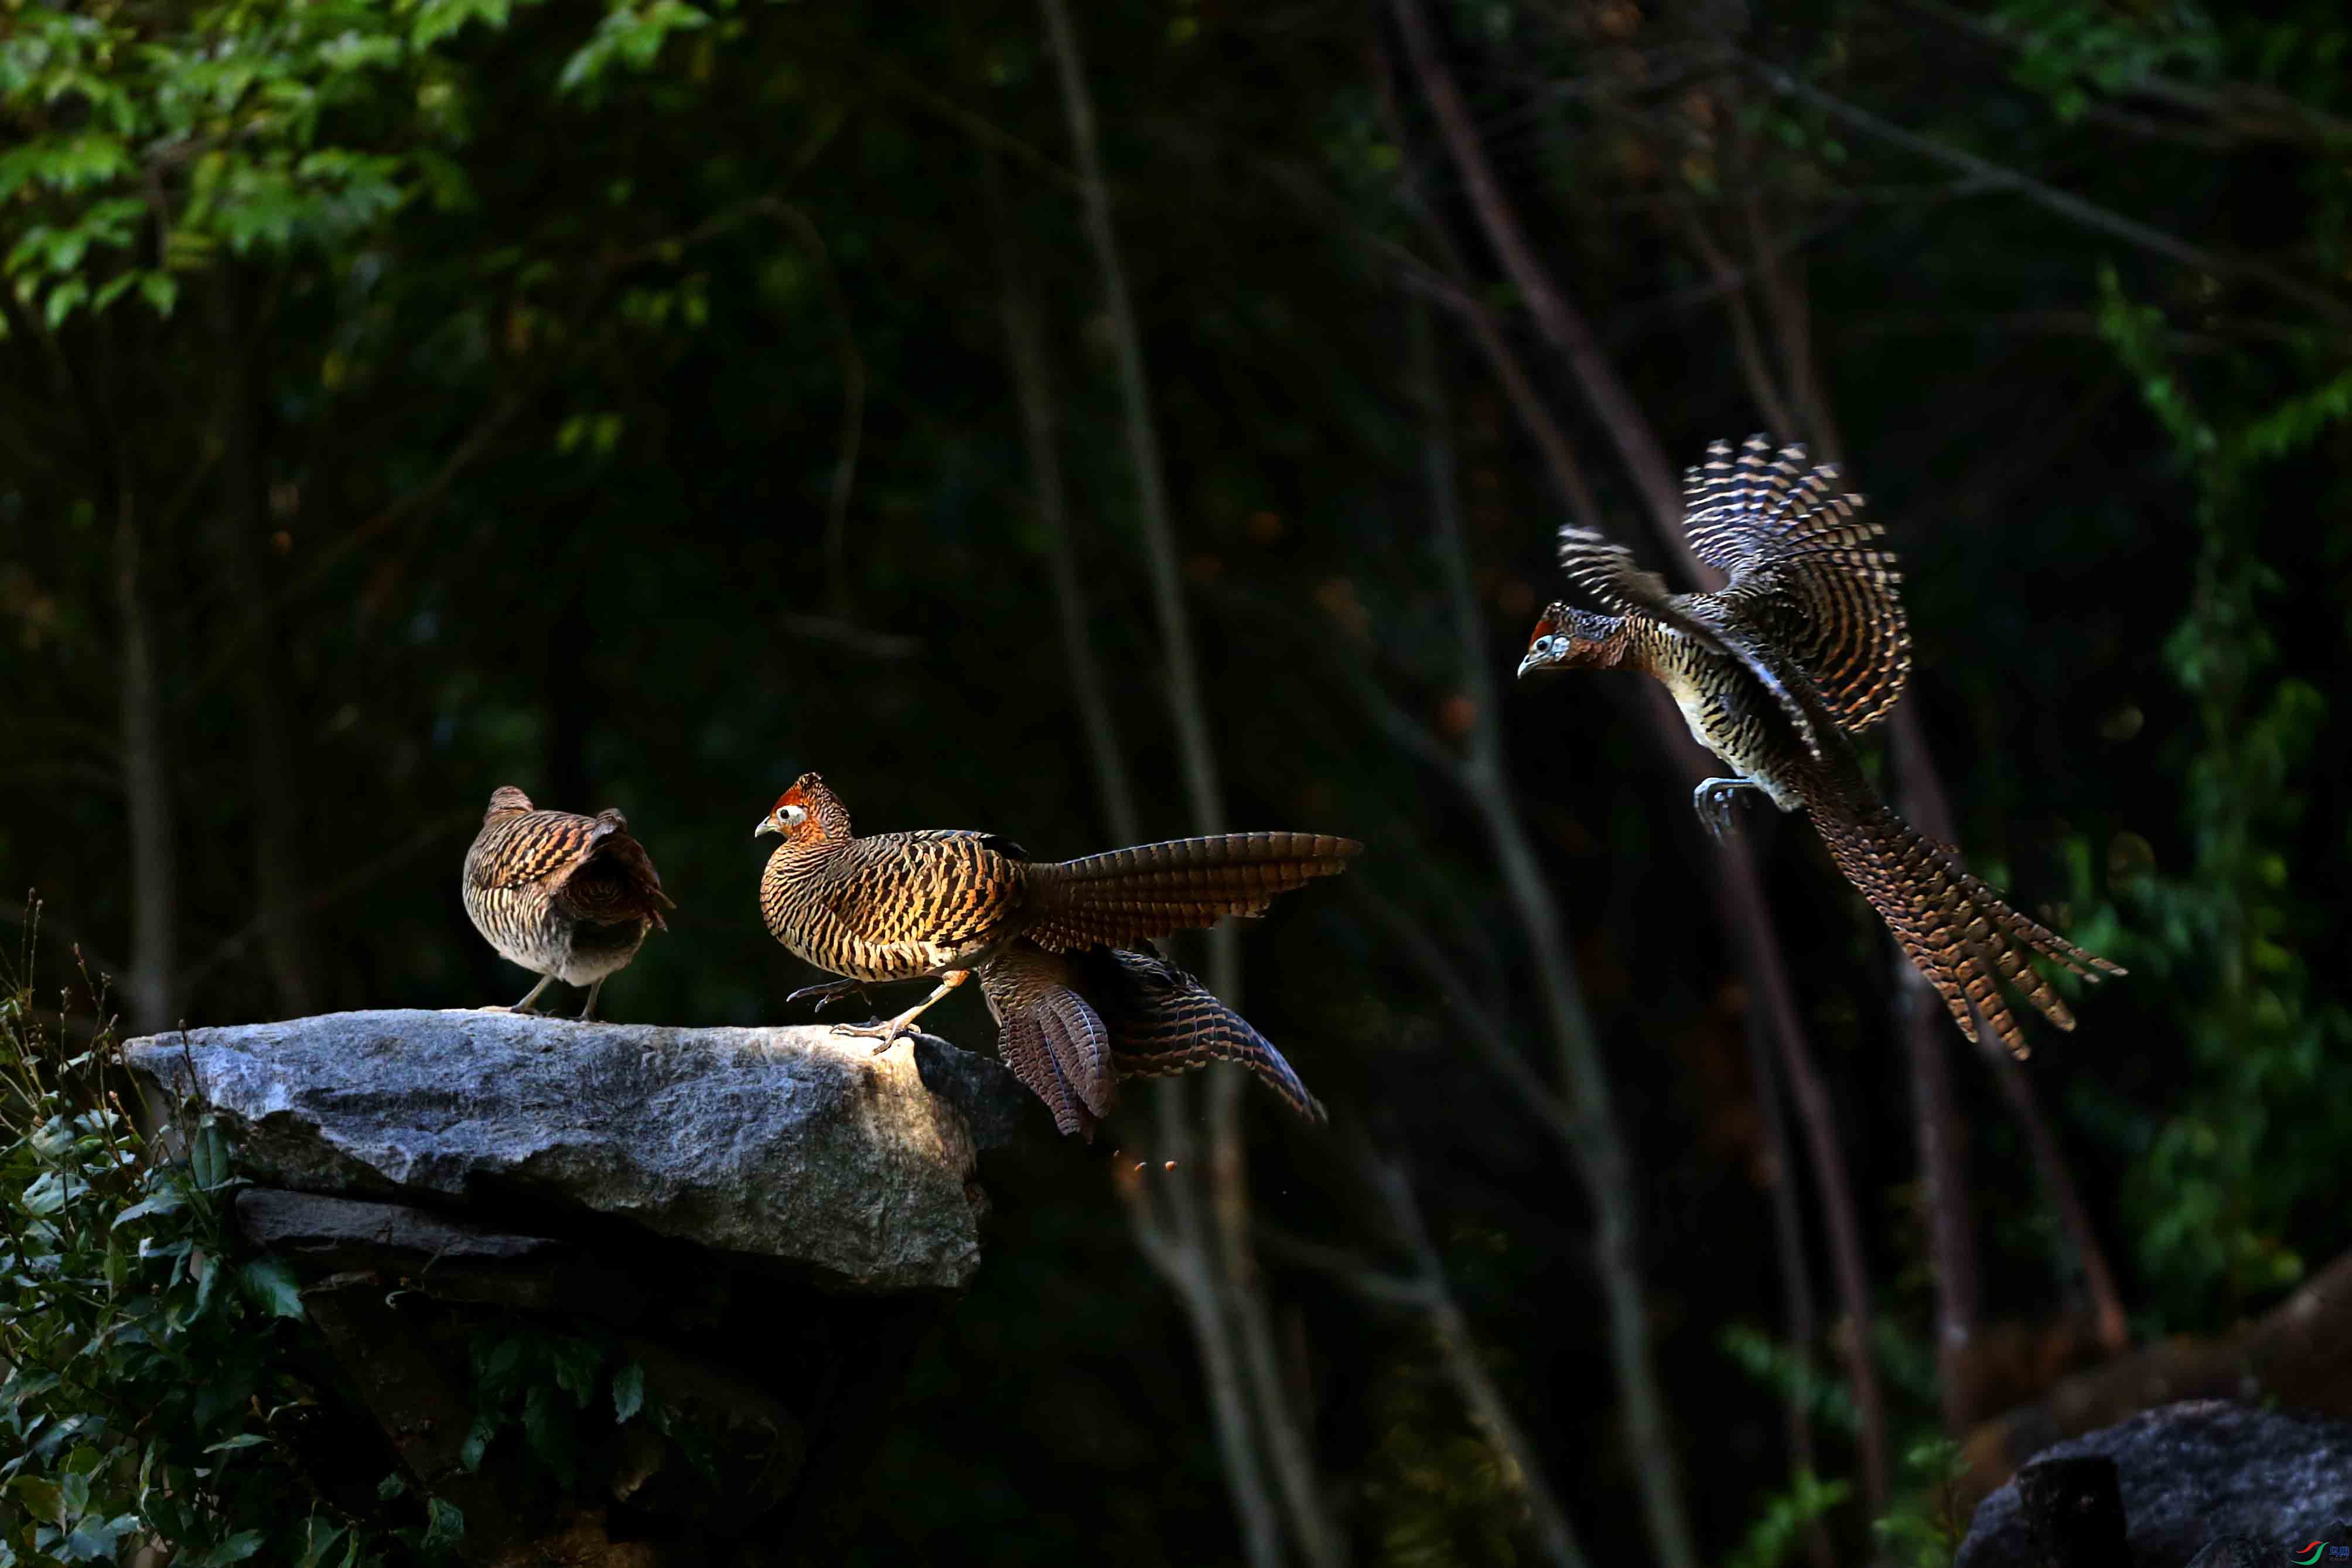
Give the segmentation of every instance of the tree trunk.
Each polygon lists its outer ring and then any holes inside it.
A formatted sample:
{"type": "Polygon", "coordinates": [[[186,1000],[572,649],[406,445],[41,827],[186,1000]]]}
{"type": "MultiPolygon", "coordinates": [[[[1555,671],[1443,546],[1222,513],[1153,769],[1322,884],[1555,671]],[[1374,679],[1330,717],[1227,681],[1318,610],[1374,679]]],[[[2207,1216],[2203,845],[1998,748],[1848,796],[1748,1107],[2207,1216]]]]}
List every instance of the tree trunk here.
{"type": "Polygon", "coordinates": [[[128,809],[131,931],[126,992],[133,1031],[156,1034],[177,1022],[176,873],[173,809],[161,695],[143,576],[143,541],[133,511],[134,499],[126,485],[116,497],[118,512],[114,545],[114,590],[119,627],[118,672],[122,777],[128,809]]]}
{"type": "Polygon", "coordinates": [[[254,332],[238,307],[239,276],[228,268],[215,293],[220,350],[227,373],[222,393],[223,483],[215,531],[232,615],[241,622],[234,642],[234,684],[246,716],[257,930],[280,1017],[302,1017],[316,1011],[315,971],[303,902],[300,799],[283,683],[288,673],[258,562],[257,540],[269,528],[268,486],[259,427],[262,412],[250,347],[254,332]]]}

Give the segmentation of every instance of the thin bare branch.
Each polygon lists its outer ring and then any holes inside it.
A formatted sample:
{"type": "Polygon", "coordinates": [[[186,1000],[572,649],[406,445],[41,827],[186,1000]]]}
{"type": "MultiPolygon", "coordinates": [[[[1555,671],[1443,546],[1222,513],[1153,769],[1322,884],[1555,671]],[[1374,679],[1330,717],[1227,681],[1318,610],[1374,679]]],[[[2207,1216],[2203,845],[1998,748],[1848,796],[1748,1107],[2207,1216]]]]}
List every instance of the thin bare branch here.
{"type": "Polygon", "coordinates": [[[1818,108],[1867,135],[1984,181],[1990,188],[2012,192],[2081,226],[2109,235],[2158,256],[2218,276],[2236,277],[2262,285],[2340,326],[2352,322],[2352,303],[2268,264],[2215,253],[2014,170],[1904,128],[1818,88],[1768,62],[1750,60],[1749,64],[1776,92],[1818,108]]]}
{"type": "Polygon", "coordinates": [[[390,849],[375,856],[289,907],[258,915],[217,943],[210,951],[186,967],[183,983],[190,988],[214,969],[240,958],[250,945],[264,935],[272,919],[296,919],[314,915],[373,886],[429,848],[477,825],[478,815],[470,808],[439,814],[390,849]]]}
{"type": "Polygon", "coordinates": [[[1430,1283],[1433,1300],[1428,1315],[1442,1360],[1474,1422],[1491,1445],[1526,1504],[1537,1539],[1556,1568],[1584,1568],[1587,1561],[1568,1515],[1545,1479],[1538,1454],[1478,1353],[1466,1319],[1446,1284],[1441,1259],[1428,1233],[1410,1183],[1401,1167],[1366,1155],[1369,1185],[1382,1197],[1391,1222],[1414,1256],[1419,1274],[1430,1283]]]}
{"type": "Polygon", "coordinates": [[[1007,209],[1001,171],[994,152],[982,152],[982,184],[996,250],[1000,282],[1000,309],[1031,476],[1032,502],[1045,540],[1048,567],[1072,688],[1108,827],[1120,844],[1140,841],[1142,831],[1112,708],[1089,632],[1087,606],[1070,532],[1068,498],[1059,455],[1057,410],[1037,307],[1007,209]]]}
{"type": "MultiPolygon", "coordinates": [[[[1832,1266],[1845,1322],[1836,1345],[1853,1387],[1860,1425],[1860,1455],[1866,1503],[1874,1516],[1883,1511],[1887,1494],[1887,1439],[1884,1396],[1872,1350],[1873,1305],[1858,1214],[1833,1105],[1812,1054],[1754,861],[1744,841],[1731,841],[1714,861],[1720,898],[1748,982],[1777,1040],[1806,1140],[1830,1246],[1832,1266]]],[[[1651,687],[1655,726],[1664,738],[1682,727],[1663,688],[1651,687]]],[[[1685,735],[1683,746],[1696,749],[1685,735]]]]}
{"type": "Polygon", "coordinates": [[[828,495],[824,550],[831,609],[836,617],[849,620],[851,604],[846,559],[847,519],[862,443],[866,390],[866,373],[848,306],[828,248],[815,225],[796,205],[772,198],[761,204],[763,209],[784,225],[814,260],[835,317],[844,384],[843,405],[833,480],[828,495]]]}
{"type": "Polygon", "coordinates": [[[1745,279],[1710,234],[1703,217],[1687,204],[1677,208],[1685,234],[1719,287],[1732,329],[1734,346],[1742,375],[1769,429],[1790,432],[1797,427],[1766,361],[1746,296],[1745,279]]]}
{"type": "Polygon", "coordinates": [[[1177,1163],[1174,1179],[1147,1183],[1146,1171],[1123,1164],[1113,1172],[1139,1251],[1176,1293],[1186,1312],[1204,1375],[1215,1438],[1240,1528],[1244,1556],[1254,1568],[1280,1568],[1282,1560],[1280,1523],[1252,1429],[1234,1335],[1228,1323],[1190,1170],[1193,1145],[1186,1111],[1190,1077],[1159,1080],[1153,1095],[1160,1155],[1177,1163]]]}
{"type": "Polygon", "coordinates": [[[1477,615],[1443,390],[1423,312],[1414,312],[1415,378],[1424,417],[1423,468],[1437,559],[1454,611],[1462,661],[1488,698],[1475,704],[1468,759],[1456,772],[1481,822],[1535,961],[1560,1077],[1577,1117],[1573,1156],[1595,1218],[1593,1257],[1608,1322],[1608,1340],[1627,1439],[1654,1555],[1669,1568],[1688,1568],[1696,1563],[1680,1475],[1656,1372],[1644,1279],[1641,1265],[1632,1158],[1617,1117],[1611,1085],[1559,910],[1503,775],[1499,708],[1485,669],[1490,653],[1477,615]]]}
{"type": "Polygon", "coordinates": [[[1655,512],[1677,509],[1679,493],[1675,476],[1633,399],[1588,325],[1541,266],[1487,159],[1467,106],[1444,63],[1422,0],[1391,0],[1413,71],[1489,241],[1547,341],[1566,358],[1647,506],[1655,512]]]}
{"type": "MultiPolygon", "coordinates": [[[[1087,232],[1099,273],[1117,355],[1126,431],[1180,760],[1196,834],[1214,834],[1225,828],[1224,804],[1183,592],[1159,436],[1139,324],[1131,302],[1097,144],[1093,101],[1066,0],[1040,0],[1079,176],[1087,232]]],[[[1340,1554],[1274,1352],[1270,1324],[1248,1244],[1245,1147],[1241,1136],[1236,1082],[1209,1086],[1209,1208],[1204,1222],[1181,1232],[1206,1268],[1222,1272],[1210,1316],[1195,1312],[1195,1333],[1223,1359],[1239,1354],[1265,1448],[1297,1545],[1315,1568],[1337,1568],[1340,1554]]],[[[1211,989],[1230,1004],[1238,1005],[1241,977],[1237,933],[1229,922],[1209,935],[1211,989]]],[[[1237,1446],[1227,1449],[1228,1467],[1253,1552],[1264,1545],[1255,1514],[1263,1487],[1255,1456],[1242,1457],[1237,1446]]],[[[1164,1126],[1182,1101],[1164,1084],[1159,1093],[1164,1126]]]]}
{"type": "Polygon", "coordinates": [[[1352,890],[1387,934],[1444,999],[1447,1022],[1467,1038],[1486,1064],[1572,1156],[1580,1135],[1578,1123],[1570,1107],[1545,1082],[1513,1043],[1507,1029],[1445,956],[1422,922],[1362,883],[1352,890]]]}

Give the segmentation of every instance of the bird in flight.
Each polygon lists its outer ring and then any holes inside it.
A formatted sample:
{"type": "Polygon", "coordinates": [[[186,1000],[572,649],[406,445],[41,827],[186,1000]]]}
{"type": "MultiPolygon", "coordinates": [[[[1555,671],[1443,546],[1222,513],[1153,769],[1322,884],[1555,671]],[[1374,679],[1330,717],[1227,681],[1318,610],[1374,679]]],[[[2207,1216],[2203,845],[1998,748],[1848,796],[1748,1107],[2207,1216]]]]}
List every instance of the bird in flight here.
{"type": "Polygon", "coordinates": [[[1607,608],[1601,612],[1551,603],[1538,623],[1517,674],[1613,667],[1648,673],[1666,685],[1695,737],[1729,769],[1697,785],[1693,806],[1718,836],[1740,790],[1759,790],[1784,811],[1806,810],[1841,872],[1863,894],[1973,1042],[1979,1016],[2016,1056],[2029,1049],[2000,990],[2011,985],[2062,1030],[2074,1028],[2074,1016],[2028,959],[2037,953],[2091,980],[2126,972],[2011,908],[1992,888],[1968,872],[1955,850],[1913,830],[1882,800],[1862,768],[1850,740],[1884,718],[1903,693],[1911,653],[1894,556],[1874,543],[1884,530],[1860,516],[1861,497],[1836,491],[1833,465],[1808,466],[1802,447],[1772,448],[1759,434],[1735,455],[1726,441],[1710,445],[1707,463],[1686,472],[1685,524],[1694,554],[1729,579],[1716,592],[1678,594],[1598,531],[1570,525],[1559,532],[1559,559],[1569,577],[1607,608]]]}

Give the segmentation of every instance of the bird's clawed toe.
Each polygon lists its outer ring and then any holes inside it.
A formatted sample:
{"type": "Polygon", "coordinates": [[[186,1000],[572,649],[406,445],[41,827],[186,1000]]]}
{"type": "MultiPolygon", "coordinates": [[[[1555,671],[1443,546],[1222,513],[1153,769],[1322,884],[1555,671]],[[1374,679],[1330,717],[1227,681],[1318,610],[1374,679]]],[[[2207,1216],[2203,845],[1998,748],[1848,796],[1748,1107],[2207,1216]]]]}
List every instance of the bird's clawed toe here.
{"type": "Polygon", "coordinates": [[[863,1025],[839,1024],[834,1025],[831,1031],[835,1036],[870,1039],[876,1041],[873,1050],[877,1055],[886,1051],[900,1039],[919,1032],[904,1019],[878,1019],[863,1025]]]}
{"type": "Polygon", "coordinates": [[[853,993],[870,999],[862,982],[845,979],[803,987],[789,994],[786,999],[788,1006],[807,999],[814,999],[813,1010],[821,1013],[826,1006],[853,993]]]}
{"type": "Polygon", "coordinates": [[[1735,826],[1735,800],[1738,791],[1753,787],[1745,779],[1706,779],[1697,786],[1693,792],[1693,808],[1712,838],[1720,842],[1735,826]]]}

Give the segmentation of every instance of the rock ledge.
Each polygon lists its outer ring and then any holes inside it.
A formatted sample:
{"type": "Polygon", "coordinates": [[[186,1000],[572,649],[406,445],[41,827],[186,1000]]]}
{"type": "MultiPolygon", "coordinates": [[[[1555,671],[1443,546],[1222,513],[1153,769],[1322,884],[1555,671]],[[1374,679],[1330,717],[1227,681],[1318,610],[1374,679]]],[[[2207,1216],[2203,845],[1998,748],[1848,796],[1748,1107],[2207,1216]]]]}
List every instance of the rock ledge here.
{"type": "Polygon", "coordinates": [[[220,1117],[247,1173],[279,1187],[512,1214],[604,1216],[698,1246],[803,1270],[826,1287],[867,1291],[960,1288],[970,1281],[980,1260],[972,1123],[991,1144],[1022,1114],[1020,1091],[998,1065],[927,1038],[877,1057],[866,1040],[836,1037],[822,1027],[694,1029],[562,1020],[487,1012],[383,1010],[348,1013],[142,1039],[127,1047],[131,1066],[173,1100],[188,1093],[220,1117]],[[972,1107],[972,1117],[924,1087],[927,1075],[972,1107]]]}

